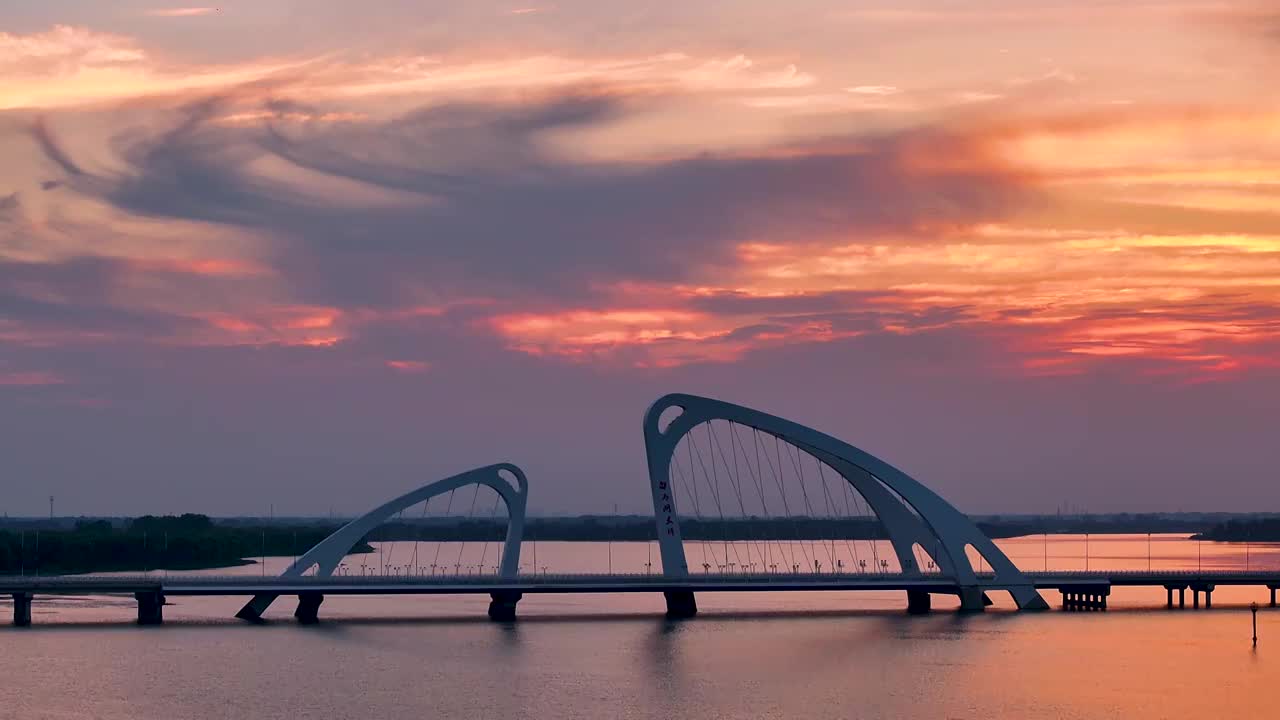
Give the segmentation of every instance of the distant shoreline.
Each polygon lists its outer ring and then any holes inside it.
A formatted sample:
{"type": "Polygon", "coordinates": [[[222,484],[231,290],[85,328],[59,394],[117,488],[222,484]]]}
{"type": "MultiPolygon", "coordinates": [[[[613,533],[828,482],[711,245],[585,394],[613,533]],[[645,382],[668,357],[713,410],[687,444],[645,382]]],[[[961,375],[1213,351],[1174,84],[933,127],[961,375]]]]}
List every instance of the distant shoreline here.
{"type": "MultiPolygon", "coordinates": [[[[0,529],[0,575],[43,574],[72,574],[161,570],[202,570],[243,566],[256,562],[248,558],[259,556],[291,556],[303,553],[338,529],[333,524],[285,527],[271,526],[246,527],[216,524],[205,516],[190,514],[179,517],[140,517],[119,526],[103,520],[80,520],[70,529],[0,529]]],[[[370,545],[360,544],[351,552],[372,552],[370,545]]]]}
{"type": "MultiPolygon", "coordinates": [[[[79,519],[72,521],[7,519],[0,523],[0,574],[124,572],[158,570],[188,571],[236,567],[255,564],[254,557],[300,555],[340,527],[342,521],[306,519],[243,519],[213,520],[200,514],[177,517],[144,517],[131,520],[79,519]]],[[[1203,515],[993,516],[973,518],[981,530],[995,540],[1041,535],[1174,534],[1216,542],[1280,542],[1280,518],[1272,516],[1203,515]]],[[[875,518],[832,518],[818,517],[711,519],[685,517],[681,523],[682,537],[691,541],[757,541],[888,540],[883,527],[875,518]]],[[[644,542],[656,539],[656,527],[650,516],[617,516],[536,517],[526,520],[524,541],[587,542],[644,542]]],[[[351,554],[373,552],[368,542],[493,542],[505,539],[506,518],[466,519],[436,517],[387,523],[373,530],[351,554]]]]}
{"type": "Polygon", "coordinates": [[[1207,540],[1217,542],[1280,542],[1280,518],[1254,518],[1252,519],[1239,519],[1222,522],[1192,537],[1196,540],[1207,540]]]}

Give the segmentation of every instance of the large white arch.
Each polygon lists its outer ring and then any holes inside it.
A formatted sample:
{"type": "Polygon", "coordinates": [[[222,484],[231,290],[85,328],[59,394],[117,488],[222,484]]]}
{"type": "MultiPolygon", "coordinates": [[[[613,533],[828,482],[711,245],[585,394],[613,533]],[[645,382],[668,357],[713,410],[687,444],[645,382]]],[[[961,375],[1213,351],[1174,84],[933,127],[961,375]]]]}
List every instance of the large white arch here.
{"type": "MultiPolygon", "coordinates": [[[[330,576],[353,547],[373,530],[399,512],[418,503],[468,485],[483,485],[494,489],[505,503],[508,513],[508,524],[498,576],[513,580],[518,573],[520,552],[527,504],[528,482],[524,472],[514,464],[500,463],[470,470],[426,485],[388,501],[345,525],[301,556],[282,573],[280,577],[299,577],[314,565],[317,569],[316,576],[330,576]],[[515,480],[514,486],[502,473],[509,473],[515,480]]],[[[241,619],[258,620],[278,595],[255,595],[236,615],[241,619]]]]}
{"type": "Polygon", "coordinates": [[[836,471],[864,497],[885,527],[904,573],[919,573],[912,548],[917,542],[935,559],[942,574],[954,578],[964,609],[981,609],[983,589],[1008,590],[1020,609],[1047,609],[1047,605],[1030,581],[964,514],[904,472],[865,451],[813,429],[788,420],[739,405],[689,394],[669,394],[656,401],[645,415],[644,434],[663,572],[671,578],[686,578],[688,572],[674,490],[670,483],[671,459],[681,439],[695,427],[713,420],[730,421],[772,435],[809,453],[836,471]],[[969,544],[991,564],[995,576],[979,578],[964,551],[969,544]],[[680,413],[661,426],[669,410],[677,409],[680,413]]]}

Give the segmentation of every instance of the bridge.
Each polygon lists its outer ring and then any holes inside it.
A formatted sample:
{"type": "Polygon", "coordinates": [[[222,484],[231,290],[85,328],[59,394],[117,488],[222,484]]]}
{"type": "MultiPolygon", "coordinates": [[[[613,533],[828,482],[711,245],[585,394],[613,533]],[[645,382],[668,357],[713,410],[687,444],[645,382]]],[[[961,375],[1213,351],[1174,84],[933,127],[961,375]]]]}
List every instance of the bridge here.
{"type": "MultiPolygon", "coordinates": [[[[31,624],[31,599],[36,595],[134,595],[138,604],[138,624],[161,624],[165,598],[189,596],[297,596],[296,619],[305,624],[316,623],[324,596],[470,594],[491,596],[490,615],[494,620],[513,620],[515,603],[525,594],[659,593],[669,598],[672,594],[721,592],[856,591],[906,591],[909,599],[908,611],[920,613],[930,608],[919,600],[934,595],[960,595],[959,589],[949,577],[908,576],[901,573],[793,574],[712,573],[673,580],[660,574],[536,574],[507,579],[492,575],[436,576],[312,576],[265,578],[253,576],[112,576],[4,577],[0,579],[0,593],[14,598],[14,624],[31,624]]],[[[1191,589],[1194,608],[1212,608],[1212,592],[1219,586],[1258,586],[1270,589],[1270,606],[1276,608],[1276,592],[1280,587],[1280,572],[1166,571],[1093,571],[1085,572],[1031,572],[1026,575],[1036,589],[1059,591],[1064,609],[1104,610],[1113,587],[1162,587],[1168,592],[1168,607],[1186,607],[1185,592],[1191,589]]],[[[985,573],[980,579],[991,580],[995,576],[985,573]]]]}
{"type": "Polygon", "coordinates": [[[237,617],[255,623],[279,596],[297,597],[296,619],[314,624],[325,595],[477,594],[490,596],[489,617],[503,622],[515,619],[517,602],[527,593],[662,593],[670,618],[688,618],[697,615],[696,593],[891,590],[906,592],[909,613],[928,612],[933,594],[957,596],[961,612],[976,612],[991,604],[989,592],[1007,591],[1021,611],[1049,609],[1039,590],[1058,590],[1064,609],[1104,610],[1113,586],[1165,587],[1168,607],[1185,607],[1185,592],[1191,589],[1193,607],[1212,606],[1212,592],[1218,585],[1253,585],[1269,587],[1274,607],[1280,572],[1023,572],[962,513],[908,474],[863,450],[806,426],[746,407],[695,395],[673,394],[659,399],[645,414],[643,428],[661,569],[658,574],[520,574],[519,567],[529,483],[521,468],[508,462],[482,467],[427,484],[388,501],[347,524],[295,560],[279,577],[215,576],[116,576],[0,577],[0,595],[12,596],[15,625],[30,625],[32,599],[38,595],[132,594],[137,599],[139,624],[162,623],[165,598],[181,596],[248,596],[237,617]],[[495,493],[494,508],[506,506],[507,527],[498,570],[490,575],[436,574],[385,574],[353,576],[335,573],[348,553],[377,527],[421,503],[424,517],[432,500],[444,496],[452,509],[457,491],[472,488],[471,512],[482,487],[495,493]],[[683,538],[682,525],[732,517],[743,519],[778,518],[796,527],[795,538],[749,536],[745,542],[699,543],[701,564],[683,538]],[[876,543],[838,530],[870,519],[874,518],[892,550],[882,558],[876,543]],[[800,527],[817,519],[836,529],[829,537],[801,538],[800,527]]]}

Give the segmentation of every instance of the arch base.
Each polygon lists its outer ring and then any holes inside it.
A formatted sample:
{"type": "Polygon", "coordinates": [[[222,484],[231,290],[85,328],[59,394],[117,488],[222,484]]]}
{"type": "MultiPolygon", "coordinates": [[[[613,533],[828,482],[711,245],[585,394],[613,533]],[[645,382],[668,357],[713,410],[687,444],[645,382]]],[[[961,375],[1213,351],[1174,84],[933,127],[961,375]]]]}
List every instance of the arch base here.
{"type": "Polygon", "coordinates": [[[262,615],[278,596],[269,594],[260,594],[255,596],[249,601],[236,613],[235,617],[242,620],[253,623],[259,623],[263,621],[262,615]]]}
{"type": "Polygon", "coordinates": [[[1017,606],[1020,611],[1042,611],[1049,610],[1050,606],[1034,587],[1030,585],[1021,585],[1007,588],[1017,606]]]}

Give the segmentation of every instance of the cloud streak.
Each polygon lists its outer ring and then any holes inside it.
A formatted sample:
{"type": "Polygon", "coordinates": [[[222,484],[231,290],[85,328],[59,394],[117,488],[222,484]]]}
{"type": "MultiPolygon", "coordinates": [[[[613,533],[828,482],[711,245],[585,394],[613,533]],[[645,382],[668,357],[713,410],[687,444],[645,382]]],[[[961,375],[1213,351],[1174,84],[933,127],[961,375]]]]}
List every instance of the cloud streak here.
{"type": "Polygon", "coordinates": [[[172,8],[160,8],[148,10],[144,14],[151,17],[174,18],[179,18],[196,17],[210,15],[220,12],[220,8],[212,7],[176,7],[172,8]]]}

